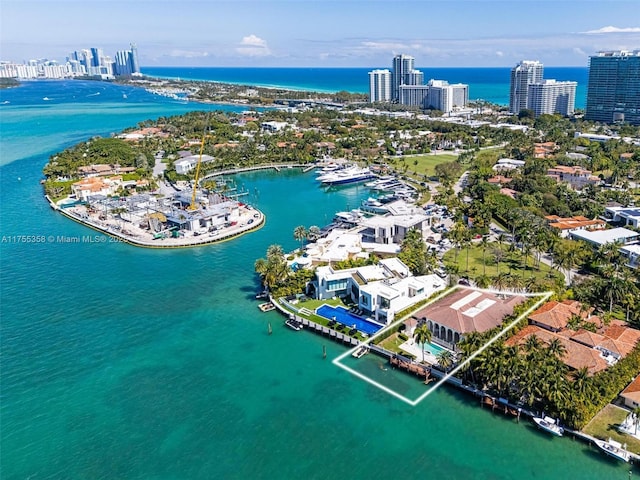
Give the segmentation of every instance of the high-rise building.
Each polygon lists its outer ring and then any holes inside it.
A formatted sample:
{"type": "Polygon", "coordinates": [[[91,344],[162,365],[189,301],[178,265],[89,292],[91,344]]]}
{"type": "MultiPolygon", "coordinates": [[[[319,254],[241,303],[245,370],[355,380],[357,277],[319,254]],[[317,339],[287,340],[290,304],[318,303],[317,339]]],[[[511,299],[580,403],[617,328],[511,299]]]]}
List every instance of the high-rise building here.
{"type": "Polygon", "coordinates": [[[91,48],[91,64],[90,66],[96,67],[100,67],[103,63],[102,58],[103,60],[104,55],[102,49],[93,47],[95,48],[91,48]]]}
{"type": "Polygon", "coordinates": [[[133,43],[130,46],[131,68],[131,73],[134,74],[140,74],[141,72],[139,64],[137,50],[137,45],[133,43]]]}
{"type": "Polygon", "coordinates": [[[537,61],[522,61],[511,70],[510,95],[510,113],[519,114],[521,110],[528,108],[527,98],[529,85],[535,83],[540,83],[543,78],[543,64],[537,61]]]}
{"type": "Polygon", "coordinates": [[[115,75],[122,76],[127,76],[132,74],[132,68],[130,60],[130,52],[123,50],[121,51],[117,51],[115,57],[114,71],[115,75]]]}
{"type": "Polygon", "coordinates": [[[556,80],[544,80],[538,83],[528,85],[527,108],[533,111],[536,117],[543,114],[559,114],[565,116],[573,115],[575,104],[575,94],[578,82],[572,81],[557,82],[556,80]]]}
{"type": "Polygon", "coordinates": [[[392,76],[390,71],[387,69],[379,69],[369,72],[369,82],[370,102],[388,102],[392,100],[391,89],[391,80],[392,76]]]}
{"type": "Polygon", "coordinates": [[[393,61],[392,84],[392,98],[395,102],[399,100],[399,89],[400,85],[418,85],[424,82],[421,72],[414,70],[414,57],[402,54],[394,56],[393,61]],[[419,81],[421,83],[412,83],[419,81]]]}
{"type": "Polygon", "coordinates": [[[634,125],[640,125],[640,50],[628,51],[604,51],[590,57],[589,73],[585,119],[595,121],[607,123],[618,122],[627,122],[634,125]]]}
{"type": "Polygon", "coordinates": [[[400,85],[398,102],[403,105],[413,106],[417,106],[421,108],[428,108],[428,103],[429,85],[400,85]]]}
{"type": "Polygon", "coordinates": [[[455,108],[465,108],[468,102],[468,85],[464,84],[458,84],[450,85],[447,81],[441,80],[436,80],[432,79],[428,83],[429,88],[428,97],[426,101],[426,107],[436,109],[446,113],[452,112],[455,108]]]}

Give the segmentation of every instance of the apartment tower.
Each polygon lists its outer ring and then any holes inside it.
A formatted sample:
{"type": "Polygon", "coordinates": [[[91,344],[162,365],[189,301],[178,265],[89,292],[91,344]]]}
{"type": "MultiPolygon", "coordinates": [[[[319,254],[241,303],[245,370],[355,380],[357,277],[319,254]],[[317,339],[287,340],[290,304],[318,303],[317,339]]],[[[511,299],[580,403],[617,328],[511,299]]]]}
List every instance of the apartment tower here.
{"type": "Polygon", "coordinates": [[[369,86],[370,102],[374,103],[377,102],[390,102],[392,98],[391,85],[392,73],[387,69],[379,69],[369,72],[369,86]]]}
{"type": "Polygon", "coordinates": [[[628,51],[603,51],[590,58],[585,119],[604,123],[625,122],[635,125],[640,125],[640,50],[628,51]]]}
{"type": "Polygon", "coordinates": [[[510,95],[510,113],[518,114],[521,110],[529,108],[527,100],[528,98],[528,89],[530,84],[542,82],[543,76],[543,64],[537,61],[522,61],[511,70],[510,95]]]}

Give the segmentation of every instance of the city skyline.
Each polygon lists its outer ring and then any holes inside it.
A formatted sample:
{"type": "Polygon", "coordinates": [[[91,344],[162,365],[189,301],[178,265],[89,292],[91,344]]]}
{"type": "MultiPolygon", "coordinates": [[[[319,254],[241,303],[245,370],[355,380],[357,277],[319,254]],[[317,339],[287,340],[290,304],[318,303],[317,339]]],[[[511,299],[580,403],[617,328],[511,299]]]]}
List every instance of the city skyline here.
{"type": "Polygon", "coordinates": [[[522,60],[538,60],[549,66],[588,66],[589,56],[601,50],[632,50],[640,47],[640,19],[635,2],[626,0],[592,1],[588,0],[542,1],[527,0],[519,2],[454,0],[440,3],[409,1],[392,2],[347,0],[343,1],[216,1],[154,2],[143,0],[129,2],[98,0],[35,1],[4,0],[0,34],[1,60],[19,62],[42,57],[60,61],[79,44],[95,45],[107,51],[117,51],[124,40],[138,43],[141,66],[155,66],[358,67],[389,68],[389,58],[402,52],[422,60],[416,67],[508,67],[522,60]],[[538,17],[544,21],[522,21],[538,17]]]}

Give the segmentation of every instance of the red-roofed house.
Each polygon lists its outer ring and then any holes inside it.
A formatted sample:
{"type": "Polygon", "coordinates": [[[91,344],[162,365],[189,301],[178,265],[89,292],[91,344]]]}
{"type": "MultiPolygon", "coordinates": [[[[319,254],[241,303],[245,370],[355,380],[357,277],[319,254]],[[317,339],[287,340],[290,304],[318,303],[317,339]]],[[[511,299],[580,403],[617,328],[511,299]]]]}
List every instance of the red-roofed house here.
{"type": "Polygon", "coordinates": [[[634,409],[640,406],[640,374],[621,392],[620,397],[623,399],[625,406],[634,409]]]}
{"type": "Polygon", "coordinates": [[[517,295],[500,295],[463,288],[459,288],[451,294],[415,313],[414,318],[419,321],[425,321],[433,334],[433,338],[450,346],[455,346],[468,332],[484,332],[501,325],[504,317],[513,313],[514,307],[524,301],[524,297],[517,295]]]}
{"type": "Polygon", "coordinates": [[[592,175],[592,172],[579,166],[568,166],[558,165],[555,167],[547,169],[547,176],[548,176],[554,179],[558,182],[567,183],[574,189],[579,190],[588,184],[595,184],[600,182],[599,178],[592,175]]]}
{"type": "Polygon", "coordinates": [[[579,301],[565,300],[561,302],[553,301],[548,302],[532,313],[529,317],[529,323],[536,325],[553,332],[558,332],[566,328],[569,321],[574,314],[586,319],[588,312],[581,311],[581,305],[579,301]]]}
{"type": "Polygon", "coordinates": [[[570,368],[576,370],[586,367],[590,375],[592,375],[607,368],[608,364],[606,360],[601,355],[599,351],[577,342],[571,340],[560,334],[546,330],[535,325],[529,325],[505,342],[506,346],[523,345],[530,336],[535,335],[538,339],[547,344],[556,338],[564,347],[566,352],[561,360],[570,368]]]}
{"type": "Polygon", "coordinates": [[[549,226],[558,230],[562,238],[567,238],[571,232],[574,232],[580,230],[603,230],[606,226],[606,222],[600,219],[589,219],[583,216],[575,216],[567,218],[563,218],[555,215],[551,215],[544,218],[548,221],[549,226]]]}

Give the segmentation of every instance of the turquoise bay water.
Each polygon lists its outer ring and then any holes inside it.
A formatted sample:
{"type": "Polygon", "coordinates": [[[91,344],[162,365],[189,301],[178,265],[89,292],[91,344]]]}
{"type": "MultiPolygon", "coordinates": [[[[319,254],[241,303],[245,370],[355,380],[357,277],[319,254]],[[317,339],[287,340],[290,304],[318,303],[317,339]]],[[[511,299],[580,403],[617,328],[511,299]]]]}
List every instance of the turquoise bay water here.
{"type": "MultiPolygon", "coordinates": [[[[448,388],[440,389],[414,409],[331,364],[330,360],[346,350],[309,332],[292,332],[276,312],[260,313],[254,295],[258,288],[252,265],[273,242],[293,250],[297,245],[292,232],[297,225],[324,225],[336,211],[355,207],[369,194],[362,186],[327,190],[319,188],[312,175],[291,170],[237,176],[238,183],[252,193],[250,201],[266,213],[266,227],[252,234],[221,245],[176,251],[149,251],[115,243],[15,243],[5,238],[21,235],[94,235],[90,231],[52,211],[43,200],[39,180],[49,154],[95,133],[105,135],[145,119],[195,108],[141,93],[134,110],[120,104],[122,86],[100,96],[103,100],[77,102],[69,92],[92,93],[96,85],[53,83],[30,85],[1,93],[0,130],[3,164],[0,168],[0,311],[1,394],[0,469],[2,479],[319,479],[410,478],[473,479],[627,478],[628,466],[614,464],[587,445],[567,438],[549,438],[526,421],[519,423],[478,407],[475,400],[448,388]],[[14,152],[10,162],[4,162],[5,151],[14,152]],[[58,100],[42,105],[44,96],[58,100]],[[326,344],[328,359],[321,358],[326,344]],[[274,334],[266,333],[270,321],[274,334]]],[[[368,354],[358,364],[358,368],[413,399],[425,388],[419,381],[396,371],[379,369],[380,359],[368,354]]]]}

